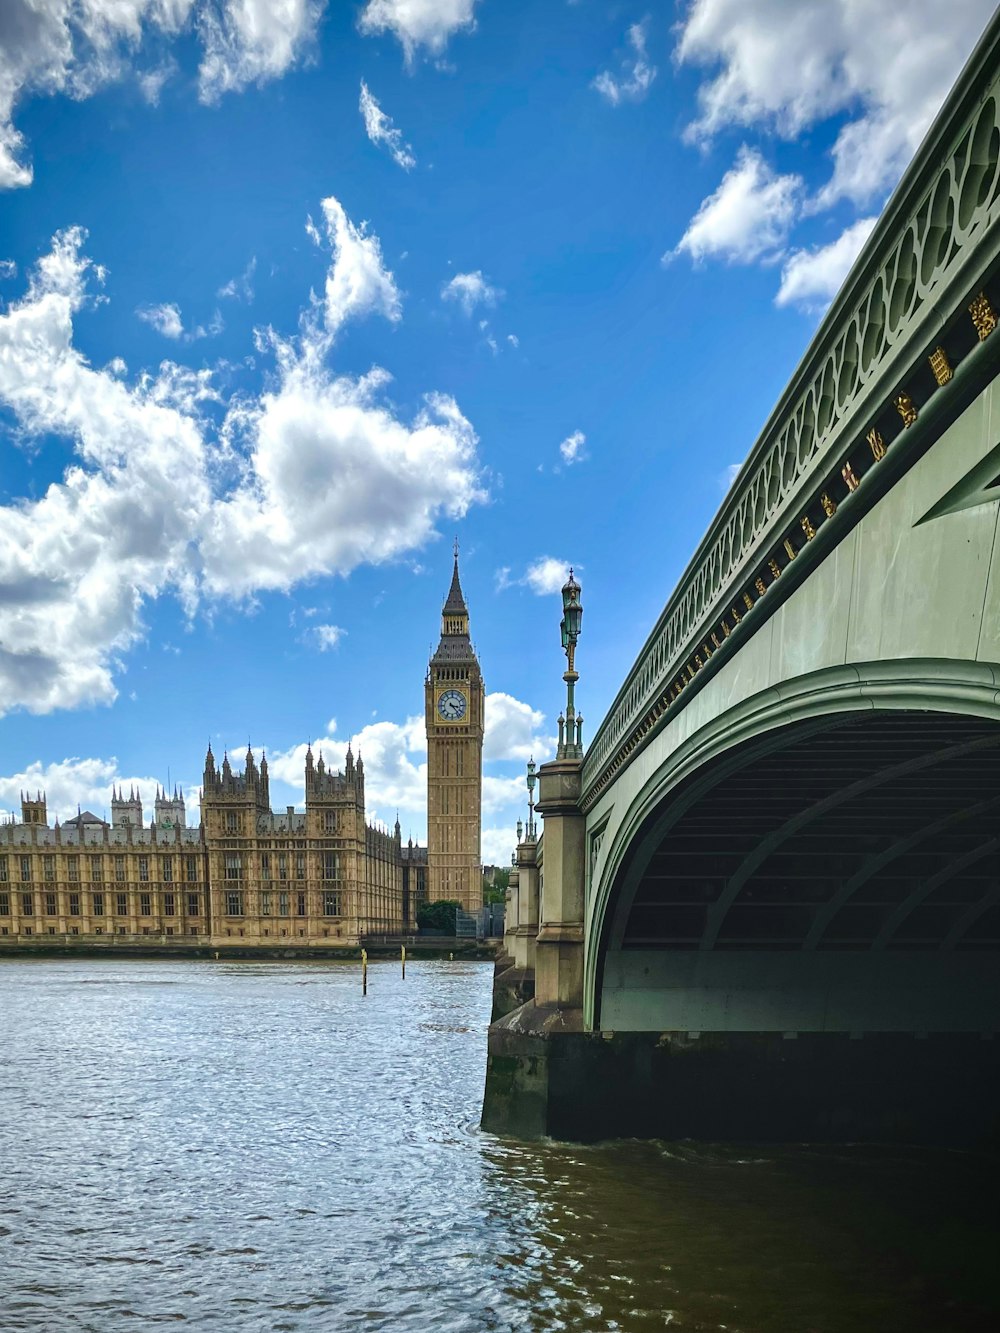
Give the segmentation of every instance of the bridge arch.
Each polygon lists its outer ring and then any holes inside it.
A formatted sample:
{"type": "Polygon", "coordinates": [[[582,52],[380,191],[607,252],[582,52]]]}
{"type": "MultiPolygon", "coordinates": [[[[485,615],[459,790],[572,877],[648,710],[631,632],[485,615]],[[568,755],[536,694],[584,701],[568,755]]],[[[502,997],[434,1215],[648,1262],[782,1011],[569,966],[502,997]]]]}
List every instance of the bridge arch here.
{"type": "Polygon", "coordinates": [[[779,1029],[832,1030],[863,1026],[855,1003],[863,992],[865,1018],[878,1028],[934,1029],[936,1023],[967,1024],[973,1021],[924,984],[931,973],[950,996],[957,973],[981,965],[1000,942],[1000,669],[964,660],[919,658],[863,663],[814,671],[744,700],[687,737],[650,771],[623,811],[597,817],[604,834],[588,898],[585,1010],[587,1026],[606,1029],[739,1028],[740,1016],[731,1011],[733,978],[746,990],[750,955],[773,977],[772,995],[755,1000],[754,1027],[770,1022],[779,1029]],[[808,1005],[796,1001],[797,979],[819,977],[808,1005]],[[679,1010],[672,975],[687,998],[679,1010]],[[920,988],[927,990],[926,1003],[910,1003],[920,988]]]}

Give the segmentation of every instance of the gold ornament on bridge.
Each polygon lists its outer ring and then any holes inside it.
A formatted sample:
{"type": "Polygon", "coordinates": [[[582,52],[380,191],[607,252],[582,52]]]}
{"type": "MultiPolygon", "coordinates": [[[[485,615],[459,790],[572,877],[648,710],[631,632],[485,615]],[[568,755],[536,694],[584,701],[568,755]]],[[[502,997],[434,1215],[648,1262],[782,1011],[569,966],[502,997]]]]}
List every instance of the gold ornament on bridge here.
{"type": "Polygon", "coordinates": [[[716,633],[712,632],[710,637],[715,649],[717,649],[722,646],[717,637],[716,633]]]}
{"type": "Polygon", "coordinates": [[[904,423],[904,427],[908,427],[916,422],[918,418],[918,412],[910,396],[906,392],[902,392],[895,398],[895,405],[904,423]]]}
{"type": "Polygon", "coordinates": [[[703,664],[701,659],[700,654],[696,653],[694,657],[695,666],[699,670],[701,669],[703,664]]]}
{"type": "Polygon", "coordinates": [[[857,490],[860,484],[859,480],[853,470],[850,460],[849,459],[841,470],[842,477],[848,487],[849,491],[853,492],[857,490]]]}
{"type": "Polygon", "coordinates": [[[757,591],[760,596],[764,596],[767,590],[762,578],[758,577],[755,581],[755,586],[757,591]]]}
{"type": "MultiPolygon", "coordinates": [[[[752,610],[754,605],[753,599],[751,598],[750,594],[745,592],[743,595],[745,604],[748,610],[752,610]]],[[[758,588],[762,589],[762,582],[758,578],[757,583],[758,588]]]]}
{"type": "Polygon", "coordinates": [[[730,636],[731,632],[730,628],[725,618],[721,623],[721,627],[723,632],[723,636],[726,638],[730,636]]]}
{"type": "Polygon", "coordinates": [[[837,507],[836,503],[831,499],[827,493],[823,493],[820,498],[820,503],[827,517],[831,517],[836,513],[837,507]]]}
{"type": "Polygon", "coordinates": [[[875,461],[879,461],[885,457],[886,449],[882,435],[874,426],[868,433],[866,437],[868,443],[871,449],[872,455],[875,461]]]}
{"type": "Polygon", "coordinates": [[[770,559],[768,562],[768,566],[773,578],[776,580],[780,577],[782,572],[775,559],[770,559]]]}
{"type": "Polygon", "coordinates": [[[735,605],[730,610],[736,624],[740,623],[742,619],[742,615],[735,605]]]}
{"type": "Polygon", "coordinates": [[[939,346],[929,356],[929,363],[938,386],[943,386],[953,378],[953,371],[943,347],[939,346]]]}
{"type": "Polygon", "coordinates": [[[978,336],[980,341],[984,341],[993,331],[997,325],[997,317],[986,294],[981,291],[974,299],[968,307],[978,336]]]}
{"type": "Polygon", "coordinates": [[[808,541],[810,541],[815,537],[816,533],[815,529],[808,516],[803,516],[800,521],[802,529],[808,541]]]}
{"type": "Polygon", "coordinates": [[[789,561],[794,560],[798,552],[792,544],[789,538],[785,538],[783,543],[787,556],[788,554],[789,561]]]}

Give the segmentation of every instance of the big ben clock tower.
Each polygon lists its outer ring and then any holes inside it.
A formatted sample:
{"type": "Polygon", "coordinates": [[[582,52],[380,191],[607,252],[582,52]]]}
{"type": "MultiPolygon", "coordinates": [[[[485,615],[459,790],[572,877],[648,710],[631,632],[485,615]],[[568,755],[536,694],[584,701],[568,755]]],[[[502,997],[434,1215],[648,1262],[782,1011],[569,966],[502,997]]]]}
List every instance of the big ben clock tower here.
{"type": "Polygon", "coordinates": [[[428,751],[428,896],[430,900],[457,900],[466,911],[477,911],[482,902],[480,837],[485,690],[480,668],[470,641],[468,612],[460,584],[456,541],[453,579],[442,613],[441,642],[431,657],[425,683],[425,710],[428,751]]]}

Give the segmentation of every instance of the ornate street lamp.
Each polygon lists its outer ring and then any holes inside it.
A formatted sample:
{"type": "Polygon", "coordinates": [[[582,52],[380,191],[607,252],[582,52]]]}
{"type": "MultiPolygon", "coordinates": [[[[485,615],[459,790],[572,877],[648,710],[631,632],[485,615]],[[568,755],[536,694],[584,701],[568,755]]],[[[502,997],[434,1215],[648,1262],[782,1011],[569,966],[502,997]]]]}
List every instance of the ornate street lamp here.
{"type": "Polygon", "coordinates": [[[581,630],[583,609],[581,598],[581,585],[575,580],[571,566],[568,579],[562,588],[563,616],[560,624],[562,647],[566,654],[568,666],[563,678],[567,686],[567,703],[565,715],[559,717],[559,735],[558,758],[582,758],[582,716],[577,719],[574,703],[574,688],[579,676],[575,669],[575,649],[581,630]]]}
{"type": "Polygon", "coordinates": [[[529,757],[527,765],[528,806],[529,810],[526,833],[528,841],[534,841],[536,837],[536,830],[534,816],[534,789],[536,781],[536,767],[533,757],[529,757]]]}

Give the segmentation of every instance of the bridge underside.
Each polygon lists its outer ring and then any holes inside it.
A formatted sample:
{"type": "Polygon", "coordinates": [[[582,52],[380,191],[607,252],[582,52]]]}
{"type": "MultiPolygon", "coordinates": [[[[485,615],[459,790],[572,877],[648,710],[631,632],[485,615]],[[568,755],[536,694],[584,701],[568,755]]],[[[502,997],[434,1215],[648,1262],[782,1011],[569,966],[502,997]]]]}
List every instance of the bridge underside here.
{"type": "Polygon", "coordinates": [[[791,727],[729,753],[713,773],[701,773],[670,794],[636,845],[606,931],[597,1026],[616,1031],[699,1032],[992,1032],[1000,1023],[1000,726],[989,720],[946,712],[854,713],[791,727]]]}

